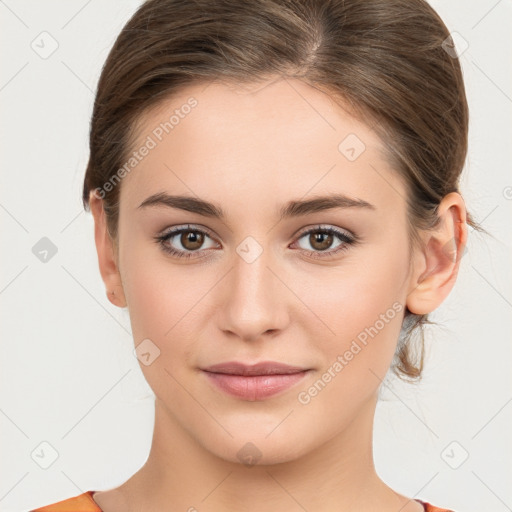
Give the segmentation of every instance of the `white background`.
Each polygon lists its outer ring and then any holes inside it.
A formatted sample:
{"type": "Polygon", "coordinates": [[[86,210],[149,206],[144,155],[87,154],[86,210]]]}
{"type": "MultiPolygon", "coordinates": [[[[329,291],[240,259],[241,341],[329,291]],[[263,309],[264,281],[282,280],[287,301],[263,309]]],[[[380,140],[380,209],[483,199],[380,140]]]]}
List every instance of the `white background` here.
{"type": "MultiPolygon", "coordinates": [[[[0,269],[1,359],[0,406],[1,450],[0,511],[20,512],[92,490],[108,489],[121,484],[140,468],[149,453],[153,425],[153,397],[135,359],[128,315],[108,302],[97,265],[91,214],[81,211],[80,192],[88,154],[87,138],[95,88],[105,58],[121,28],[141,2],[135,1],[75,0],[66,2],[0,1],[2,69],[0,78],[2,171],[0,177],[0,214],[2,245],[0,269]],[[44,30],[59,43],[56,51],[46,59],[41,58],[30,46],[44,30]],[[31,250],[42,237],[48,237],[59,250],[47,263],[41,262],[31,250]],[[45,470],[39,464],[50,461],[52,449],[59,457],[45,470]]],[[[504,512],[512,509],[511,464],[512,389],[511,382],[512,343],[511,238],[511,113],[512,109],[511,0],[438,0],[431,2],[451,31],[457,31],[470,45],[461,57],[471,112],[470,148],[461,189],[469,209],[493,236],[471,235],[455,289],[433,318],[441,324],[430,329],[427,340],[428,356],[423,380],[418,386],[392,381],[384,387],[375,422],[375,460],[379,474],[395,491],[461,512],[504,512]],[[466,451],[469,456],[456,470],[449,466],[459,464],[466,451]]]]}

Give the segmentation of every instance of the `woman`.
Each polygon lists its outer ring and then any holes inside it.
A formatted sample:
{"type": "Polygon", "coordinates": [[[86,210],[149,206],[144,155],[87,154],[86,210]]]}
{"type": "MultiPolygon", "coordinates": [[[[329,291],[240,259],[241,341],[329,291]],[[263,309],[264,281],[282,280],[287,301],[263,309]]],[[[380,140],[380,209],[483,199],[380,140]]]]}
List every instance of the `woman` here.
{"type": "Polygon", "coordinates": [[[445,24],[424,0],[256,0],[251,2],[150,0],[143,4],[122,30],[102,70],[91,125],[89,158],[82,198],[94,216],[99,268],[111,303],[129,310],[137,357],[156,398],[154,436],[148,460],[138,472],[116,489],[93,491],[38,510],[130,511],[134,510],[267,511],[277,510],[414,512],[447,510],[397,493],[378,477],[372,459],[372,429],[379,388],[390,367],[401,378],[420,379],[423,361],[422,325],[453,289],[469,225],[477,229],[457,188],[467,149],[468,111],[461,71],[445,24]]]}

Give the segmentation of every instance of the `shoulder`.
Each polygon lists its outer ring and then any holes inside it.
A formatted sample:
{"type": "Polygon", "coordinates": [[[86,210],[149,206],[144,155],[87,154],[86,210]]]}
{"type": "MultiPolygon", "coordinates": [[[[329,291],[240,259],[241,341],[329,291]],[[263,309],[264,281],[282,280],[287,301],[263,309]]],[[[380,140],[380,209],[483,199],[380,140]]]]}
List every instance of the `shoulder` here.
{"type": "Polygon", "coordinates": [[[95,502],[92,497],[93,491],[88,491],[84,493],[53,504],[48,505],[29,511],[32,512],[102,512],[98,505],[95,502]]]}
{"type": "Polygon", "coordinates": [[[429,503],[421,501],[422,500],[415,500],[417,501],[421,504],[423,505],[425,512],[454,512],[454,511],[450,509],[440,508],[433,505],[429,503]]]}

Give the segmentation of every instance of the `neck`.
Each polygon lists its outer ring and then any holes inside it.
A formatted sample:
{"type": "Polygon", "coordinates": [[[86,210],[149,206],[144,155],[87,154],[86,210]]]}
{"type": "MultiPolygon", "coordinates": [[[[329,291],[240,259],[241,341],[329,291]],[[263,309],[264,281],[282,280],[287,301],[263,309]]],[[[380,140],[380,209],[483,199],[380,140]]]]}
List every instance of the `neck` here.
{"type": "Polygon", "coordinates": [[[372,397],[346,429],[333,435],[327,442],[298,459],[277,464],[248,466],[222,459],[203,448],[175,420],[160,400],[155,401],[155,424],[152,445],[148,459],[141,469],[120,488],[131,510],[168,510],[171,505],[173,510],[224,512],[243,510],[247,512],[294,510],[336,511],[355,510],[362,512],[373,510],[418,510],[417,506],[385,485],[376,474],[373,461],[372,436],[376,397],[372,397]]]}

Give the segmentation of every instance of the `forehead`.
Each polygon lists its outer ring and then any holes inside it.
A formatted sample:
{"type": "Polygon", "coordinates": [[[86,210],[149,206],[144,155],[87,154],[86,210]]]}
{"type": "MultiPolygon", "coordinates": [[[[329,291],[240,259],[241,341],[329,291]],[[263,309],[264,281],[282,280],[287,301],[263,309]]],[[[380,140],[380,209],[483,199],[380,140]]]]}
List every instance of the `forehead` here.
{"type": "Polygon", "coordinates": [[[377,204],[389,201],[391,196],[402,202],[405,195],[403,184],[387,161],[385,148],[377,135],[368,125],[352,116],[342,103],[325,93],[296,79],[275,79],[247,85],[215,82],[188,86],[146,113],[138,124],[136,141],[131,150],[145,153],[125,176],[121,188],[122,204],[134,209],[149,195],[157,192],[186,193],[217,202],[228,201],[254,207],[270,206],[272,202],[335,191],[363,198],[377,204]],[[139,151],[145,146],[151,149],[139,151]]]}

